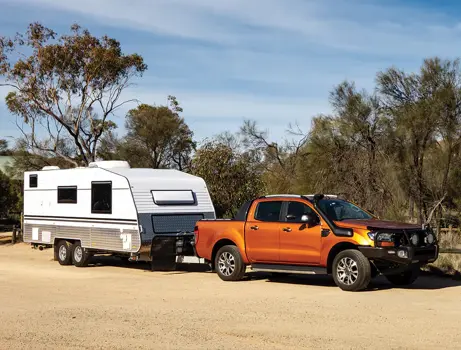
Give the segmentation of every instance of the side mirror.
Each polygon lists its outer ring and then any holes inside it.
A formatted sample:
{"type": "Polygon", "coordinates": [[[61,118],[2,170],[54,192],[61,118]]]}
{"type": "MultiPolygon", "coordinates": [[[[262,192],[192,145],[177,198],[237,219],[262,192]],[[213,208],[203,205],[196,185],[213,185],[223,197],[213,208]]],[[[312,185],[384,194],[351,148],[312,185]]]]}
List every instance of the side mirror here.
{"type": "Polygon", "coordinates": [[[319,220],[317,216],[311,213],[303,215],[302,214],[301,220],[304,224],[305,222],[310,228],[319,224],[319,220]]]}

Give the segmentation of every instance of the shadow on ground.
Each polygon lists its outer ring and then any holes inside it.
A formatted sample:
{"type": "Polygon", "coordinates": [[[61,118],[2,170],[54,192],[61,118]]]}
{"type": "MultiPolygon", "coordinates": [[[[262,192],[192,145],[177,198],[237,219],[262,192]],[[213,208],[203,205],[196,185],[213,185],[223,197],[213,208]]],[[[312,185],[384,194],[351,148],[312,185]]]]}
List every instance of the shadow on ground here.
{"type": "MultiPolygon", "coordinates": [[[[147,272],[151,272],[151,264],[147,262],[131,262],[126,259],[124,259],[114,256],[96,256],[91,258],[88,268],[97,267],[108,266],[125,268],[134,269],[144,270],[147,272]]],[[[166,274],[183,274],[191,272],[206,272],[210,270],[208,265],[204,264],[184,263],[178,263],[175,270],[160,270],[155,272],[160,272],[166,274]]]]}
{"type": "MultiPolygon", "coordinates": [[[[450,276],[435,276],[428,273],[423,273],[412,286],[395,286],[388,282],[386,278],[382,276],[380,276],[372,280],[367,291],[376,291],[392,289],[425,290],[435,290],[461,286],[461,279],[453,278],[450,276]]],[[[279,283],[294,284],[298,285],[332,287],[338,288],[331,276],[323,275],[277,275],[273,276],[266,273],[249,273],[247,279],[248,280],[266,280],[270,283],[279,283]]]]}
{"type": "MultiPolygon", "coordinates": [[[[437,276],[424,272],[412,286],[398,287],[391,284],[382,276],[373,279],[367,291],[376,291],[392,289],[436,290],[441,289],[461,286],[461,279],[448,276],[437,276]]],[[[331,287],[338,288],[334,282],[332,276],[322,275],[289,275],[279,274],[275,275],[259,272],[249,272],[243,281],[265,280],[270,283],[277,283],[313,286],[331,287]]],[[[144,270],[151,273],[151,264],[144,262],[129,262],[113,256],[98,256],[92,258],[90,266],[98,267],[99,266],[114,266],[118,267],[144,270]]],[[[192,272],[201,273],[210,271],[209,266],[204,264],[192,264],[177,264],[175,271],[155,271],[157,272],[170,275],[184,274],[192,272]]],[[[220,277],[216,276],[217,280],[220,277]]]]}
{"type": "MultiPolygon", "coordinates": [[[[373,279],[367,291],[380,291],[392,289],[425,290],[436,290],[461,286],[461,280],[460,276],[440,276],[433,272],[423,272],[416,282],[412,285],[403,287],[398,287],[391,284],[382,276],[373,279]]],[[[274,274],[259,272],[248,272],[242,282],[259,280],[271,283],[276,283],[300,285],[311,286],[331,287],[338,288],[335,284],[331,276],[321,275],[300,275],[274,274]]],[[[91,258],[88,268],[94,268],[106,266],[142,270],[146,272],[151,272],[151,264],[146,262],[133,262],[114,256],[97,256],[91,258]]],[[[176,265],[176,269],[172,271],[165,270],[156,272],[168,275],[177,275],[191,273],[199,273],[210,272],[209,266],[205,264],[184,263],[176,265]]],[[[11,245],[11,236],[0,235],[0,245],[11,245]]],[[[42,252],[48,252],[52,250],[47,249],[42,252]]],[[[220,279],[217,275],[215,279],[220,279]]]]}

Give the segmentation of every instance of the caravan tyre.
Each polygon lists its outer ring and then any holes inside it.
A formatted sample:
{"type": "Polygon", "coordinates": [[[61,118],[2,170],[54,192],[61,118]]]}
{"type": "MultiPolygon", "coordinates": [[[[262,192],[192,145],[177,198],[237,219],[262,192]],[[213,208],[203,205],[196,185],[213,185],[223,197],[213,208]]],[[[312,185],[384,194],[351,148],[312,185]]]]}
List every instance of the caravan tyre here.
{"type": "Polygon", "coordinates": [[[88,263],[91,256],[87,251],[86,249],[81,246],[80,242],[76,242],[73,246],[72,253],[72,261],[74,266],[79,267],[84,267],[88,266],[88,263]]]}
{"type": "Polygon", "coordinates": [[[60,265],[70,265],[72,262],[72,244],[69,242],[64,240],[60,240],[62,241],[59,241],[56,247],[57,258],[60,265]]]}

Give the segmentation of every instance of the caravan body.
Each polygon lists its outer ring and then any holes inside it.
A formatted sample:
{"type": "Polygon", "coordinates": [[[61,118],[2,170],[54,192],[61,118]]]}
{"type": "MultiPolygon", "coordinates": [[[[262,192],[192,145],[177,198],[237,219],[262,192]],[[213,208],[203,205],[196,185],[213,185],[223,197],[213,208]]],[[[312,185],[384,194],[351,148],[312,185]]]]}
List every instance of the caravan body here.
{"type": "Polygon", "coordinates": [[[51,167],[40,171],[26,172],[24,176],[24,241],[39,245],[53,245],[62,239],[72,243],[77,242],[88,251],[120,253],[144,260],[150,260],[152,240],[156,236],[175,234],[182,232],[193,232],[196,222],[203,218],[215,218],[215,212],[205,182],[201,178],[175,170],[139,169],[130,168],[127,162],[108,161],[92,163],[88,168],[58,169],[51,167]]]}

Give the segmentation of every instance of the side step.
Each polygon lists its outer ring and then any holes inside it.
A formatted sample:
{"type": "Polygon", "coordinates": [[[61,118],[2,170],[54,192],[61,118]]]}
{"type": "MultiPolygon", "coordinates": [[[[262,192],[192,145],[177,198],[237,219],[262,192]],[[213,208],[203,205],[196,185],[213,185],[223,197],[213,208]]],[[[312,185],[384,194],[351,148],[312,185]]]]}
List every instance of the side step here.
{"type": "Polygon", "coordinates": [[[251,270],[258,272],[275,272],[279,273],[300,274],[327,274],[327,269],[322,267],[309,266],[289,265],[265,264],[255,264],[251,265],[251,270]]]}

